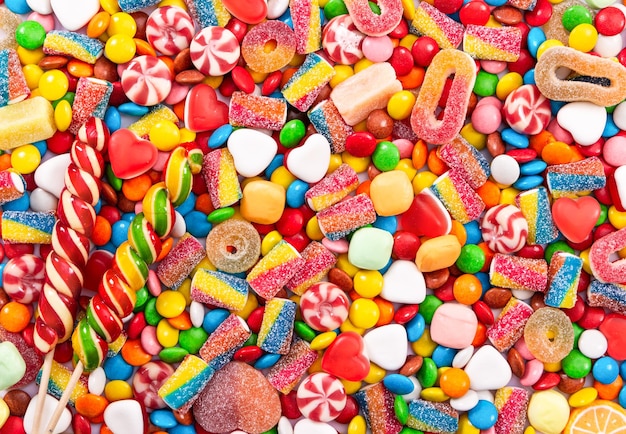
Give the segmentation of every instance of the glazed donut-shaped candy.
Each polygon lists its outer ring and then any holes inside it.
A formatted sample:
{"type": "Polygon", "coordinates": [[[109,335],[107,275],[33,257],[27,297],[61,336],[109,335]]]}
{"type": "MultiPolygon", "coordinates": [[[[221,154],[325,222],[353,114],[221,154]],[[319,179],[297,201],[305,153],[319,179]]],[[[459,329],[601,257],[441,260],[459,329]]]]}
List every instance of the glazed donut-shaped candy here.
{"type": "Polygon", "coordinates": [[[346,65],[352,65],[359,61],[364,55],[361,49],[361,45],[365,35],[357,29],[352,18],[348,15],[340,15],[330,20],[324,27],[322,35],[322,45],[325,52],[333,61],[346,65]]]}
{"type": "Polygon", "coordinates": [[[318,372],[310,375],[301,383],[297,391],[296,398],[296,402],[299,409],[304,416],[316,422],[329,422],[337,418],[341,413],[345,407],[347,402],[346,393],[343,385],[339,379],[325,372],[318,372]]]}
{"type": "Polygon", "coordinates": [[[287,65],[292,59],[296,51],[296,39],[293,30],[286,24],[280,21],[270,20],[253,27],[244,37],[241,46],[241,52],[242,56],[250,68],[255,71],[263,73],[268,73],[276,71],[287,65]],[[277,44],[272,50],[266,51],[267,45],[273,41],[277,44]]]}
{"type": "Polygon", "coordinates": [[[481,223],[481,230],[483,239],[491,250],[498,253],[509,254],[519,251],[526,243],[528,232],[528,223],[519,209],[512,205],[501,204],[491,208],[486,212],[481,223]]]}
{"type": "Polygon", "coordinates": [[[8,261],[5,266],[2,273],[3,288],[8,295],[16,301],[26,304],[38,300],[45,281],[45,264],[43,260],[37,256],[30,254],[24,254],[13,258],[8,261]]]}
{"type": "Polygon", "coordinates": [[[149,16],[146,23],[146,36],[149,43],[157,50],[163,54],[168,56],[172,56],[176,55],[189,46],[195,31],[193,22],[189,14],[179,7],[169,6],[166,6],[155,9],[149,16]]]}
{"type": "Polygon", "coordinates": [[[229,72],[236,66],[240,56],[240,48],[239,43],[235,35],[229,30],[222,27],[210,26],[201,30],[193,39],[190,45],[190,54],[192,62],[197,69],[204,74],[212,76],[222,76],[229,72]]]}
{"type": "Polygon", "coordinates": [[[539,90],[536,85],[528,84],[516,89],[509,94],[506,99],[502,110],[506,121],[512,129],[522,134],[531,135],[537,134],[544,130],[548,125],[551,119],[551,113],[550,102],[539,90]]]}
{"type": "Polygon", "coordinates": [[[544,363],[558,363],[570,353],[574,344],[574,332],[571,321],[567,315],[560,309],[549,307],[544,307],[538,309],[531,315],[526,324],[524,330],[524,339],[529,351],[540,361],[544,363]]]}
{"type": "Polygon", "coordinates": [[[133,391],[134,397],[142,403],[148,408],[155,409],[165,408],[167,404],[158,396],[158,391],[165,381],[174,373],[174,369],[167,363],[160,361],[152,361],[143,365],[138,369],[133,378],[133,391]]]}
{"type": "Polygon", "coordinates": [[[172,75],[167,65],[161,60],[154,56],[145,55],[134,58],[128,65],[121,75],[121,81],[122,87],[127,97],[133,102],[139,105],[146,106],[153,106],[165,100],[170,92],[172,84],[172,75]]]}
{"type": "Polygon", "coordinates": [[[333,283],[325,282],[320,282],[313,285],[301,296],[300,305],[303,319],[309,326],[318,331],[324,332],[334,330],[340,326],[347,318],[349,313],[349,299],[343,290],[333,283]]]}
{"type": "Polygon", "coordinates": [[[368,0],[345,0],[345,5],[357,28],[366,35],[373,36],[382,36],[387,34],[393,30],[401,21],[403,12],[403,8],[401,0],[380,0],[376,3],[380,9],[380,15],[373,12],[370,7],[368,0]]]}
{"type": "Polygon", "coordinates": [[[231,219],[215,226],[208,235],[206,239],[206,245],[207,255],[211,263],[220,270],[229,273],[237,273],[246,271],[252,267],[258,260],[261,252],[261,243],[260,236],[252,224],[243,220],[231,219]]]}

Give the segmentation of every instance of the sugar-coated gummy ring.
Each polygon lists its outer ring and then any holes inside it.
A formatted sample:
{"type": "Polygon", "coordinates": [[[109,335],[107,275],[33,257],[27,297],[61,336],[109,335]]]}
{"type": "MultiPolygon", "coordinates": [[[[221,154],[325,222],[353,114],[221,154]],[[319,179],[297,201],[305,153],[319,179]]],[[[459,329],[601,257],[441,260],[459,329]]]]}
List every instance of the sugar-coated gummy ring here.
{"type": "Polygon", "coordinates": [[[373,12],[367,0],[346,0],[345,4],[357,27],[360,31],[370,36],[382,36],[387,34],[393,30],[402,20],[403,8],[401,0],[379,0],[377,3],[380,9],[380,15],[373,12]]]}
{"type": "Polygon", "coordinates": [[[280,21],[267,21],[256,26],[247,33],[242,42],[241,49],[241,53],[248,66],[255,71],[263,73],[268,73],[276,71],[287,65],[295,55],[296,49],[295,35],[292,29],[286,24],[280,21]],[[275,41],[276,47],[268,52],[265,51],[267,46],[271,41],[275,41]]]}
{"type": "Polygon", "coordinates": [[[524,329],[524,338],[526,345],[531,353],[539,360],[544,363],[555,363],[559,362],[570,353],[574,344],[574,333],[571,321],[564,312],[556,308],[548,307],[544,307],[535,311],[528,320],[524,329]]]}
{"type": "Polygon", "coordinates": [[[213,228],[206,238],[207,255],[212,264],[220,270],[229,273],[237,273],[246,271],[256,263],[259,257],[261,250],[261,242],[260,237],[254,226],[248,222],[243,220],[231,219],[219,224],[213,228]]]}
{"type": "Polygon", "coordinates": [[[17,28],[21,22],[20,18],[17,15],[5,8],[0,8],[0,35],[4,36],[0,40],[0,50],[9,49],[14,49],[18,46],[15,37],[15,33],[17,28]]]}

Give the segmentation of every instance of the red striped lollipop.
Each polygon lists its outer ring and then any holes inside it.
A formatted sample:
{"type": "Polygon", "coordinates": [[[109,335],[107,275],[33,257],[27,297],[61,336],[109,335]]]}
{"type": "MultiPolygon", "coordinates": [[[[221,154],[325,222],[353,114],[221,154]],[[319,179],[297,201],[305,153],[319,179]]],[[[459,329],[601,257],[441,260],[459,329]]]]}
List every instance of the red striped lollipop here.
{"type": "Polygon", "coordinates": [[[337,285],[327,282],[321,282],[313,285],[303,294],[300,300],[300,306],[303,318],[306,323],[314,329],[320,331],[329,331],[337,328],[347,319],[349,312],[349,301],[347,295],[337,285]]]}
{"type": "Polygon", "coordinates": [[[483,238],[491,250],[498,253],[509,254],[519,251],[526,243],[528,232],[528,224],[521,211],[515,206],[502,204],[491,208],[484,215],[481,225],[481,230],[483,238]]]}
{"type": "Polygon", "coordinates": [[[40,258],[31,254],[24,254],[8,261],[3,270],[2,279],[5,292],[16,301],[26,304],[30,303],[38,299],[43,287],[45,280],[45,262],[40,258]]]}
{"type": "Polygon", "coordinates": [[[350,15],[341,15],[331,19],[324,28],[322,36],[322,45],[324,50],[332,60],[338,63],[349,65],[355,64],[364,56],[361,49],[361,45],[365,35],[357,29],[350,15]]]}
{"type": "Polygon", "coordinates": [[[146,24],[146,36],[148,41],[153,47],[164,55],[173,56],[188,47],[194,35],[195,31],[193,22],[189,14],[179,7],[167,6],[155,9],[148,18],[146,24]]]}
{"type": "Polygon", "coordinates": [[[172,84],[172,74],[166,63],[154,56],[145,55],[134,58],[128,65],[126,69],[122,72],[121,79],[122,88],[130,100],[139,105],[146,106],[153,106],[165,100],[170,92],[172,84]]]}
{"type": "Polygon", "coordinates": [[[222,76],[229,72],[237,65],[240,55],[240,48],[239,43],[236,37],[231,31],[221,27],[211,26],[203,29],[195,36],[190,45],[190,54],[192,62],[197,69],[204,74],[215,76],[222,76]]]}
{"type": "Polygon", "coordinates": [[[520,87],[511,92],[506,99],[503,108],[503,112],[505,119],[512,129],[520,133],[528,135],[538,134],[546,128],[551,119],[551,115],[550,100],[544,97],[535,85],[529,84],[520,87]]]}
{"type": "Polygon", "coordinates": [[[297,391],[296,400],[299,409],[304,416],[314,421],[321,422],[329,422],[337,418],[345,408],[347,399],[345,390],[341,381],[332,375],[323,372],[319,372],[311,375],[302,382],[297,391]]]}

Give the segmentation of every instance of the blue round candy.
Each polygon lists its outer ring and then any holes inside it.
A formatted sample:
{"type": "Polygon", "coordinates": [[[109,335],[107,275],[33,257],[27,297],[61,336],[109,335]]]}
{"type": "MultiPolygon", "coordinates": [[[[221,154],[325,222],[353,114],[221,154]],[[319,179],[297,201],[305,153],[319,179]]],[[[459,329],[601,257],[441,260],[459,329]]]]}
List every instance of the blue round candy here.
{"type": "Polygon", "coordinates": [[[187,227],[187,231],[192,235],[197,238],[201,238],[206,237],[212,228],[212,224],[208,222],[206,214],[196,210],[193,210],[185,215],[184,218],[187,227]]]}
{"type": "Polygon", "coordinates": [[[474,427],[481,430],[486,430],[495,425],[498,417],[498,411],[494,404],[485,400],[479,400],[477,405],[469,411],[468,416],[469,420],[474,427]]]}
{"type": "Polygon", "coordinates": [[[616,360],[611,357],[605,356],[597,360],[594,364],[592,371],[594,378],[599,382],[603,384],[610,384],[614,382],[617,378],[620,370],[619,365],[616,360]]]}
{"type": "Polygon", "coordinates": [[[506,143],[516,148],[520,149],[524,149],[529,147],[529,140],[527,136],[523,134],[519,133],[511,128],[507,128],[501,131],[501,136],[502,140],[506,143]]]}
{"type": "Polygon", "coordinates": [[[47,149],[47,144],[45,140],[41,140],[43,141],[38,141],[33,143],[33,146],[35,146],[39,152],[40,154],[40,156],[44,156],[46,154],[48,147],[47,149]]]}
{"type": "Polygon", "coordinates": [[[309,184],[301,180],[297,179],[291,183],[287,189],[286,194],[286,202],[288,207],[293,208],[299,208],[305,204],[305,195],[309,188],[309,184]]]}
{"type": "Polygon", "coordinates": [[[268,180],[270,178],[272,173],[279,167],[283,165],[284,159],[284,155],[282,154],[277,154],[272,160],[268,166],[265,171],[265,175],[268,180]]]}
{"type": "Polygon", "coordinates": [[[262,356],[255,362],[254,367],[257,369],[266,369],[271,367],[274,366],[281,356],[282,355],[278,354],[267,353],[262,356]]]}
{"type": "Polygon", "coordinates": [[[482,288],[483,294],[489,289],[492,287],[490,283],[490,278],[488,273],[483,272],[475,273],[475,277],[477,277],[481,284],[482,288]]]}
{"type": "Polygon", "coordinates": [[[620,376],[623,378],[621,379],[626,379],[626,361],[623,361],[620,366],[620,376]]]}
{"type": "Polygon", "coordinates": [[[406,323],[405,327],[407,331],[407,337],[409,342],[415,342],[421,338],[425,330],[425,320],[423,316],[418,312],[408,323],[406,323]]]}
{"type": "Polygon", "coordinates": [[[479,224],[477,220],[474,220],[470,222],[463,225],[465,229],[467,237],[466,244],[479,244],[482,240],[482,235],[479,224]]]}
{"type": "Polygon", "coordinates": [[[196,195],[192,192],[191,192],[186,200],[176,208],[176,211],[180,213],[183,216],[190,212],[194,209],[196,202],[196,195]]]}
{"type": "Polygon", "coordinates": [[[133,221],[136,215],[137,214],[131,213],[125,213],[121,214],[121,219],[126,221],[130,223],[131,222],[133,221]]]}
{"type": "Polygon", "coordinates": [[[214,149],[218,148],[224,145],[233,131],[233,127],[229,124],[225,124],[216,129],[211,135],[208,141],[209,148],[214,149]]]}
{"type": "Polygon", "coordinates": [[[398,225],[396,216],[378,216],[372,226],[386,231],[393,235],[397,230],[398,225]]]}
{"type": "Polygon", "coordinates": [[[392,264],[393,262],[393,258],[390,258],[387,263],[384,267],[378,270],[381,274],[385,274],[388,270],[392,264]]]}
{"type": "Polygon", "coordinates": [[[120,219],[112,225],[111,243],[115,246],[118,247],[125,241],[128,239],[128,235],[129,223],[126,219],[120,219]]]}
{"type": "Polygon", "coordinates": [[[452,366],[452,362],[454,358],[457,353],[457,351],[451,348],[446,347],[438,345],[433,352],[431,357],[437,366],[438,367],[452,366]]]}
{"type": "Polygon", "coordinates": [[[624,408],[626,408],[626,386],[623,386],[618,396],[618,401],[620,405],[624,408]]]}
{"type": "Polygon", "coordinates": [[[202,326],[205,331],[210,334],[214,332],[217,327],[231,314],[228,310],[220,308],[216,309],[213,309],[206,313],[203,322],[202,326]]]}
{"type": "Polygon", "coordinates": [[[527,36],[527,46],[528,50],[533,57],[536,58],[539,47],[542,43],[546,41],[547,38],[543,30],[539,27],[534,27],[530,29],[530,30],[527,36]]]}
{"type": "Polygon", "coordinates": [[[110,131],[112,133],[120,129],[122,124],[121,114],[116,107],[110,106],[105,113],[104,120],[106,125],[110,131]]]}
{"type": "Polygon", "coordinates": [[[19,15],[23,14],[27,14],[33,11],[28,5],[27,0],[5,0],[5,4],[8,9],[12,12],[19,15]]]}
{"type": "Polygon", "coordinates": [[[383,383],[388,390],[393,393],[397,395],[404,395],[413,392],[415,385],[407,376],[399,374],[389,374],[384,378],[383,383]]]}
{"type": "Polygon", "coordinates": [[[537,187],[542,184],[544,178],[540,175],[532,175],[530,176],[524,176],[519,178],[513,185],[514,188],[521,190],[528,190],[537,187]]]}
{"type": "Polygon", "coordinates": [[[99,214],[101,210],[102,206],[102,201],[100,197],[94,207],[94,210],[96,214],[99,214]]]}
{"type": "Polygon", "coordinates": [[[133,367],[125,361],[121,354],[118,354],[112,357],[105,359],[103,366],[104,371],[106,376],[108,380],[119,380],[126,381],[132,376],[133,372],[133,367]]]}
{"type": "Polygon", "coordinates": [[[0,263],[0,286],[4,285],[3,284],[3,271],[6,265],[6,262],[2,263],[0,263]]]}
{"type": "Polygon", "coordinates": [[[132,116],[140,117],[143,116],[149,112],[149,107],[141,106],[132,102],[127,102],[129,103],[124,103],[118,106],[118,109],[120,113],[132,116]]]}
{"type": "Polygon", "coordinates": [[[620,130],[615,123],[613,119],[613,115],[608,113],[605,126],[601,137],[608,138],[612,137],[617,134],[620,130]]]}
{"type": "Polygon", "coordinates": [[[150,422],[154,425],[160,428],[165,429],[169,429],[175,427],[178,423],[172,411],[164,409],[158,409],[151,412],[150,417],[150,422]]]}
{"type": "Polygon", "coordinates": [[[526,72],[523,76],[523,84],[536,84],[535,76],[535,72],[534,68],[532,68],[526,72]]]}
{"type": "Polygon", "coordinates": [[[110,241],[98,249],[103,250],[111,253],[114,254],[116,253],[117,247],[110,241]]]}
{"type": "Polygon", "coordinates": [[[195,429],[193,423],[192,425],[188,425],[178,424],[178,425],[168,430],[169,434],[196,434],[197,432],[195,429]]]}
{"type": "Polygon", "coordinates": [[[520,165],[520,174],[523,176],[534,175],[538,175],[542,173],[547,167],[547,163],[541,160],[536,159],[529,162],[520,165]]]}
{"type": "Polygon", "coordinates": [[[2,209],[5,211],[28,211],[30,207],[30,193],[26,190],[25,193],[19,198],[12,201],[7,202],[2,205],[2,209]]]}

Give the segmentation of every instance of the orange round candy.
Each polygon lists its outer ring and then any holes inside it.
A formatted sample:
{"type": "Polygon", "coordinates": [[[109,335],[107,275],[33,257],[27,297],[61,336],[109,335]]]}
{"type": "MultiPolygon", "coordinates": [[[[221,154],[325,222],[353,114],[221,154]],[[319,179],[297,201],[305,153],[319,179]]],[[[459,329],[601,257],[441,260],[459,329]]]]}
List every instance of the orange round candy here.
{"type": "Polygon", "coordinates": [[[89,393],[87,393],[77,398],[75,402],[75,406],[77,413],[82,415],[86,417],[87,419],[92,420],[102,415],[104,411],[109,403],[105,397],[89,393]]]}
{"type": "Polygon", "coordinates": [[[393,319],[394,315],[394,307],[392,303],[378,296],[374,298],[374,301],[378,307],[380,312],[379,318],[375,326],[378,327],[385,325],[390,324],[393,319]]]}
{"type": "Polygon", "coordinates": [[[453,293],[455,300],[464,305],[471,305],[480,300],[482,293],[482,286],[479,279],[475,275],[469,274],[463,274],[454,281],[453,288],[453,293]]]}
{"type": "Polygon", "coordinates": [[[106,244],[111,239],[112,231],[112,227],[109,221],[103,217],[98,215],[96,218],[94,227],[91,239],[95,246],[102,246],[106,244]]]}
{"type": "Polygon", "coordinates": [[[139,366],[143,365],[151,360],[152,356],[145,351],[142,346],[140,339],[128,339],[124,345],[121,350],[122,357],[129,365],[134,366],[139,366]]]}
{"type": "Polygon", "coordinates": [[[29,309],[27,305],[14,301],[10,301],[4,305],[0,311],[0,325],[8,331],[16,333],[23,331],[29,323],[32,316],[31,310],[29,309]]]}
{"type": "Polygon", "coordinates": [[[452,398],[459,398],[465,395],[468,391],[470,387],[470,381],[469,377],[464,370],[457,368],[449,368],[442,373],[439,380],[440,386],[443,392],[448,396],[452,398]]]}

